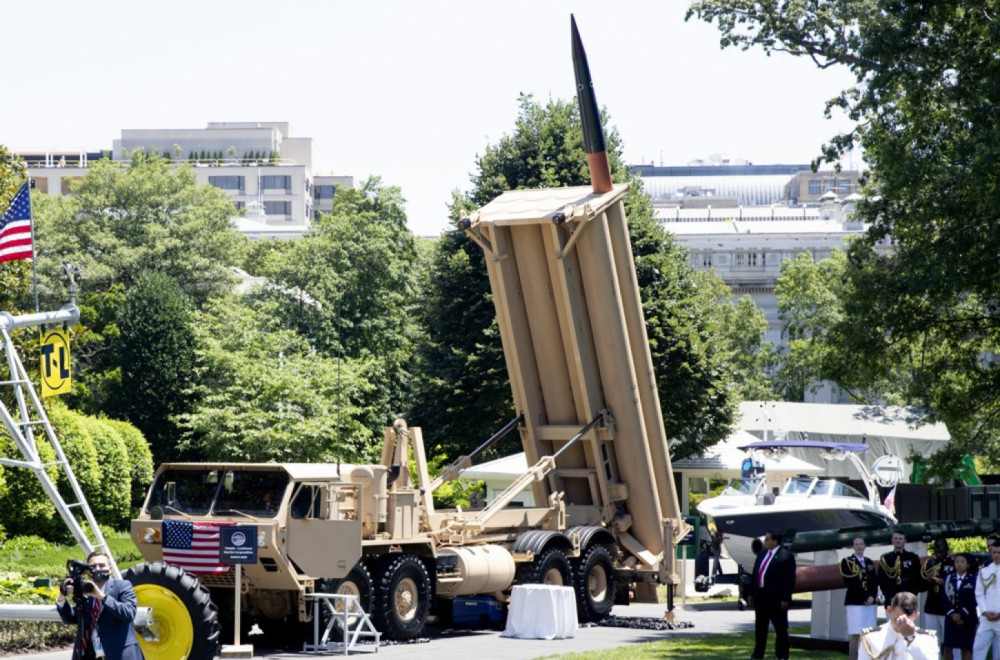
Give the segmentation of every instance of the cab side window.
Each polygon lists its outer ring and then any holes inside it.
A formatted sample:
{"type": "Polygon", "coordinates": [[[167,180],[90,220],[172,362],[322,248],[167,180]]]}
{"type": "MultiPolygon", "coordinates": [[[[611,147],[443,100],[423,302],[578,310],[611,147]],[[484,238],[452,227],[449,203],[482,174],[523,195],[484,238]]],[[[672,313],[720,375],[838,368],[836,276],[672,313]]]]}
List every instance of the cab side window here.
{"type": "Polygon", "coordinates": [[[321,491],[317,486],[303,485],[299,487],[291,503],[290,509],[292,518],[300,519],[309,518],[320,518],[321,491]]]}

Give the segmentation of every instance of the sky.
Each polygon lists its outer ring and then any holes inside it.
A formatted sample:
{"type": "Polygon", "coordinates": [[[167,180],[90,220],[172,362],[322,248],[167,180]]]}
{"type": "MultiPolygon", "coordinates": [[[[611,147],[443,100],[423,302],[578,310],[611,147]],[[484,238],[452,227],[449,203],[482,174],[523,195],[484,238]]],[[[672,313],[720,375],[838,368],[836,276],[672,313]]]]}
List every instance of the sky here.
{"type": "Polygon", "coordinates": [[[314,137],[321,156],[313,174],[353,175],[359,183],[371,175],[402,189],[411,231],[433,237],[449,226],[447,208],[453,190],[468,191],[478,155],[514,129],[520,93],[530,93],[539,101],[573,98],[574,84],[570,45],[570,13],[575,15],[588,58],[599,105],[608,111],[623,140],[625,162],[682,165],[720,152],[758,164],[808,162],[819,155],[820,144],[851,124],[842,116],[824,119],[824,103],[853,81],[847,70],[821,70],[804,58],[720,48],[718,28],[694,19],[684,22],[685,0],[505,0],[497,2],[456,1],[324,0],[174,0],[163,2],[50,0],[44,3],[4,3],[0,30],[0,142],[15,150],[109,150],[122,129],[203,128],[211,121],[289,121],[294,137],[314,137]]]}

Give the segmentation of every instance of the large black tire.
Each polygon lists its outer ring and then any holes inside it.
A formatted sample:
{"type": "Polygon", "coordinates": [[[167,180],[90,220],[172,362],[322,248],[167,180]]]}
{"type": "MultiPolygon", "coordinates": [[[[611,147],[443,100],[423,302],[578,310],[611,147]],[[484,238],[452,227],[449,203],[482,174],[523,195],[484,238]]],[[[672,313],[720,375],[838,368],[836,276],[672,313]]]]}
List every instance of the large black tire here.
{"type": "Polygon", "coordinates": [[[595,544],[573,563],[573,586],[576,593],[578,618],[581,623],[599,622],[610,614],[615,602],[617,582],[612,555],[606,547],[595,544]]]}
{"type": "Polygon", "coordinates": [[[388,555],[378,564],[375,574],[373,593],[372,619],[377,629],[389,640],[406,640],[415,638],[422,632],[429,612],[431,587],[427,569],[421,560],[412,554],[388,555]]]}
{"type": "Polygon", "coordinates": [[[221,630],[217,610],[212,601],[208,590],[200,584],[196,578],[178,567],[157,562],[140,564],[127,570],[123,577],[134,585],[139,606],[153,607],[154,632],[158,637],[152,641],[139,636],[139,643],[146,660],[211,660],[217,655],[221,630]]]}
{"type": "Polygon", "coordinates": [[[570,563],[563,551],[557,548],[550,548],[537,555],[531,563],[520,564],[516,573],[516,582],[523,584],[544,584],[558,586],[568,586],[572,584],[570,563]]]}
{"type": "MultiPolygon", "coordinates": [[[[367,567],[363,562],[359,561],[345,577],[339,580],[329,579],[320,580],[317,586],[317,591],[325,593],[332,593],[349,594],[357,596],[361,607],[366,613],[372,612],[373,590],[372,578],[367,567]]],[[[337,642],[341,641],[344,632],[343,625],[342,605],[336,601],[330,601],[330,607],[321,606],[321,629],[325,627],[332,613],[334,617],[334,624],[330,641],[337,642]]],[[[362,618],[358,616],[348,616],[348,631],[353,632],[361,625],[362,618]]]]}

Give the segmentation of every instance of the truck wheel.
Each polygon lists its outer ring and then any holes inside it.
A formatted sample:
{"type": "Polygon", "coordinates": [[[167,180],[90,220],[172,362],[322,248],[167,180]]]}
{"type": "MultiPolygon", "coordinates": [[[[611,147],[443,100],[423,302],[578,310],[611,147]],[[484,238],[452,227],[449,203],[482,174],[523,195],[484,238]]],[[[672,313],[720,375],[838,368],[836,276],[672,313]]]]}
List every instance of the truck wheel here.
{"type": "Polygon", "coordinates": [[[584,623],[600,621],[609,615],[614,604],[616,591],[616,577],[612,555],[605,546],[594,545],[573,565],[573,584],[577,597],[578,620],[584,623]]]}
{"type": "Polygon", "coordinates": [[[428,615],[430,602],[430,581],[425,565],[416,556],[405,554],[386,557],[379,565],[376,574],[374,586],[373,622],[386,638],[392,640],[403,640],[415,638],[423,629],[428,615]]]}
{"type": "Polygon", "coordinates": [[[519,583],[526,584],[542,584],[560,586],[566,586],[571,584],[571,573],[569,561],[563,551],[557,548],[551,548],[536,556],[533,562],[527,564],[523,564],[518,568],[516,576],[519,583]]]}
{"type": "MultiPolygon", "coordinates": [[[[358,598],[361,608],[367,613],[372,612],[372,594],[373,588],[371,575],[363,562],[359,561],[345,577],[339,580],[329,579],[321,580],[316,590],[326,593],[333,593],[354,595],[358,598]]],[[[343,636],[343,604],[333,599],[330,603],[333,609],[334,624],[332,634],[336,636],[330,641],[340,641],[343,636]]],[[[358,616],[349,616],[347,620],[348,630],[354,632],[361,624],[362,619],[358,616]]],[[[330,620],[331,612],[327,607],[321,607],[321,625],[325,625],[330,620]]]]}
{"type": "Polygon", "coordinates": [[[133,583],[138,605],[153,608],[154,624],[151,629],[156,639],[144,639],[142,635],[137,635],[144,657],[148,660],[212,660],[216,655],[221,630],[218,618],[218,611],[212,602],[208,590],[199,583],[196,578],[177,567],[158,562],[140,564],[127,570],[123,578],[133,583]]]}

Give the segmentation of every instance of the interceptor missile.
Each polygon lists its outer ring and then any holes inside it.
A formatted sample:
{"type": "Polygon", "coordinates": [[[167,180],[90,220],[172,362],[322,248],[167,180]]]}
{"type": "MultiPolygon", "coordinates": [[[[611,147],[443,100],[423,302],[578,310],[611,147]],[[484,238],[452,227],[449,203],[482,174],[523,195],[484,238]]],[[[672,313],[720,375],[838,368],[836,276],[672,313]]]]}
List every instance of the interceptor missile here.
{"type": "Polygon", "coordinates": [[[585,51],[574,18],[571,13],[572,54],[577,90],[577,95],[583,132],[583,142],[590,174],[593,192],[599,194],[612,191],[612,183],[602,124],[585,51]]]}

